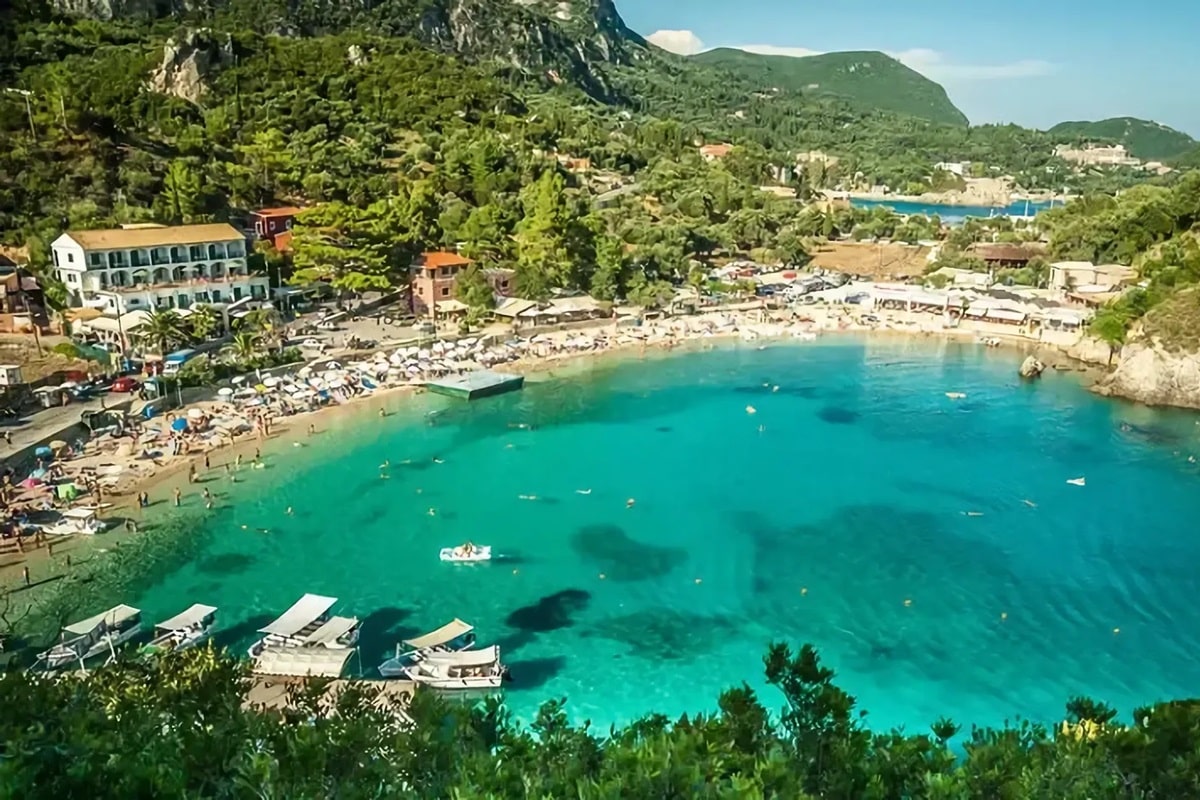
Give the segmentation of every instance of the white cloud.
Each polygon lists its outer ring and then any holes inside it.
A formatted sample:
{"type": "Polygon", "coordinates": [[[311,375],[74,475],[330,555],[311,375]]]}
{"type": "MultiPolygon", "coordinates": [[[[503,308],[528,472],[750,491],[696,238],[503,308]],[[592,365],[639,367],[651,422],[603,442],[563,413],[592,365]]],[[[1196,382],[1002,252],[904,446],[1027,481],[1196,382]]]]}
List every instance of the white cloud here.
{"type": "Polygon", "coordinates": [[[692,55],[702,52],[705,48],[703,41],[691,30],[659,30],[645,37],[651,43],[667,51],[681,55],[692,55]]]}
{"type": "Polygon", "coordinates": [[[746,52],[765,55],[774,55],[796,57],[803,57],[816,55],[820,55],[823,51],[814,50],[801,47],[789,47],[770,45],[755,45],[742,45],[735,48],[746,52]]]}
{"type": "Polygon", "coordinates": [[[948,61],[941,52],[924,48],[915,48],[888,54],[915,70],[936,81],[959,82],[1016,79],[1045,76],[1055,71],[1055,65],[1047,61],[1029,59],[999,64],[965,64],[948,61]]]}

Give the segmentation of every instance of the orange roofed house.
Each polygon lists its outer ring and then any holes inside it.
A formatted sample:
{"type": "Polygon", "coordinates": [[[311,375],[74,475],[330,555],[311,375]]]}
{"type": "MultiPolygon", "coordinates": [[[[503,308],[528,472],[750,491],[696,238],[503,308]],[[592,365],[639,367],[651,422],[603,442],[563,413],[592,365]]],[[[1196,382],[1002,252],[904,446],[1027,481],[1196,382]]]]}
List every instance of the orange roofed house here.
{"type": "Polygon", "coordinates": [[[733,148],[731,144],[710,144],[699,147],[699,153],[705,161],[711,161],[723,159],[729,155],[733,148]]]}
{"type": "Polygon", "coordinates": [[[419,314],[429,314],[435,303],[449,301],[454,299],[457,275],[470,264],[471,260],[455,253],[443,251],[422,253],[414,262],[411,278],[411,299],[413,312],[419,314]]]}

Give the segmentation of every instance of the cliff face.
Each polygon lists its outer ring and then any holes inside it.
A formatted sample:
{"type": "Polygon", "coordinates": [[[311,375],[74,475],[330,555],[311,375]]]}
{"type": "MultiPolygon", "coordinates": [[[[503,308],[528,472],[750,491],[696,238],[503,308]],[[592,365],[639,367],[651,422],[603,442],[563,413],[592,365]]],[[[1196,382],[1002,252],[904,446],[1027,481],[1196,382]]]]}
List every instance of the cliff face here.
{"type": "Polygon", "coordinates": [[[165,46],[162,63],[150,76],[150,87],[155,91],[176,96],[197,104],[207,89],[207,82],[212,73],[222,66],[233,64],[233,47],[231,39],[227,34],[217,34],[205,29],[187,31],[181,36],[170,39],[165,46]]]}
{"type": "MultiPolygon", "coordinates": [[[[612,0],[259,0],[255,13],[279,32],[299,35],[324,33],[353,26],[391,35],[412,37],[433,48],[479,62],[492,62],[557,83],[573,83],[600,100],[617,99],[605,67],[630,64],[651,56],[645,41],[625,25],[612,0]]],[[[49,0],[59,13],[100,19],[177,17],[182,21],[209,24],[215,12],[253,0],[49,0]]]]}
{"type": "Polygon", "coordinates": [[[1116,370],[1103,377],[1094,388],[1097,393],[1107,396],[1120,397],[1151,405],[1175,406],[1200,409],[1200,354],[1192,352],[1172,352],[1155,342],[1141,341],[1123,346],[1120,356],[1120,363],[1116,370]]]}

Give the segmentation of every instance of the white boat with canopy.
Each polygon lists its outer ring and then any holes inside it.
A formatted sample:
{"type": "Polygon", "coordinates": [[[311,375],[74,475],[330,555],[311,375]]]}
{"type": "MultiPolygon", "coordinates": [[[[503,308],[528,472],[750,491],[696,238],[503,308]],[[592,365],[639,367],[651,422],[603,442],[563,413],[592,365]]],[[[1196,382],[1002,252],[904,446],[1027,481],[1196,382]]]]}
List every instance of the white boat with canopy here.
{"type": "Polygon", "coordinates": [[[216,625],[215,617],[217,608],[209,605],[194,604],[186,610],[169,619],[155,625],[155,638],[142,650],[151,652],[162,651],[181,650],[196,646],[206,641],[211,637],[216,625]]]}
{"type": "Polygon", "coordinates": [[[447,652],[458,652],[474,646],[475,639],[473,626],[457,618],[434,631],[412,639],[405,640],[397,644],[394,657],[380,665],[379,670],[382,676],[389,678],[403,677],[403,668],[434,653],[447,652]]]}
{"type": "Polygon", "coordinates": [[[60,643],[38,655],[38,663],[51,671],[77,662],[82,669],[86,662],[107,653],[106,664],[115,660],[117,647],[135,637],[141,631],[141,610],[122,604],[102,613],[63,628],[60,643]]]}
{"type": "Polygon", "coordinates": [[[260,675],[339,678],[355,652],[351,649],[302,648],[297,647],[271,647],[263,650],[253,657],[253,672],[260,675]]]}
{"type": "Polygon", "coordinates": [[[306,594],[277,619],[259,631],[264,636],[249,649],[250,658],[255,658],[266,648],[324,647],[331,649],[352,649],[357,643],[360,623],[357,618],[334,617],[329,613],[338,598],[306,594]]]}
{"type": "Polygon", "coordinates": [[[498,646],[494,645],[480,650],[468,650],[430,653],[423,660],[403,668],[403,675],[413,681],[437,689],[449,690],[494,689],[501,687],[508,670],[501,664],[498,646]]]}
{"type": "Polygon", "coordinates": [[[43,533],[49,535],[93,535],[101,533],[109,527],[108,523],[98,518],[96,508],[72,508],[63,511],[59,520],[41,527],[43,533]]]}

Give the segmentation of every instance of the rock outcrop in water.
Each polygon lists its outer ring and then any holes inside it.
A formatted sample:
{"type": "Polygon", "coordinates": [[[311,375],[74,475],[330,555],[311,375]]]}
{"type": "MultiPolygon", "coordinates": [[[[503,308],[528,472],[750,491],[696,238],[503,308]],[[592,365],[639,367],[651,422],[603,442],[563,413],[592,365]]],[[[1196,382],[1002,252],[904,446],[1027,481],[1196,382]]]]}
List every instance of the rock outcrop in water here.
{"type": "Polygon", "coordinates": [[[1019,369],[1019,373],[1022,378],[1031,379],[1039,377],[1045,369],[1044,363],[1032,355],[1026,358],[1022,363],[1019,369]]]}
{"type": "Polygon", "coordinates": [[[1103,377],[1092,390],[1105,396],[1121,397],[1150,405],[1165,405],[1200,409],[1200,354],[1192,352],[1172,352],[1155,342],[1140,341],[1127,344],[1121,351],[1120,364],[1115,371],[1103,377]]]}

